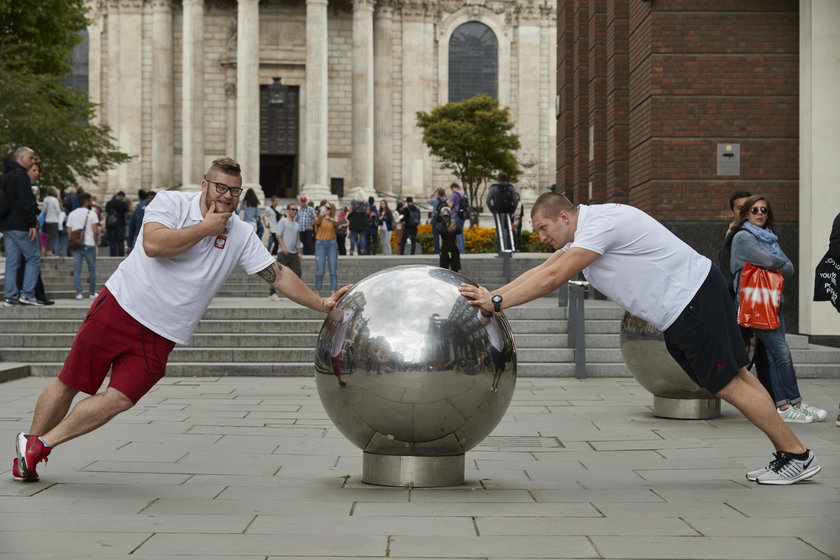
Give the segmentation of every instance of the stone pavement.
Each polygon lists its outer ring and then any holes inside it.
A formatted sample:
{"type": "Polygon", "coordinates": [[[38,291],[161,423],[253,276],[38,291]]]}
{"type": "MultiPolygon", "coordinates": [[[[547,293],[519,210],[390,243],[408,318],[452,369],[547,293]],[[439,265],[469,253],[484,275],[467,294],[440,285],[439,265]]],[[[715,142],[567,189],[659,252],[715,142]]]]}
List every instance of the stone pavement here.
{"type": "MultiPolygon", "coordinates": [[[[652,417],[652,398],[632,379],[519,379],[511,407],[501,424],[480,446],[467,454],[466,485],[447,489],[385,488],[360,483],[361,452],[346,441],[326,417],[311,378],[165,378],[139,405],[96,432],[56,448],[48,464],[38,467],[43,481],[29,485],[12,481],[8,469],[0,472],[0,560],[63,559],[210,559],[214,560],[434,558],[505,559],[551,558],[670,559],[840,559],[840,429],[834,425],[840,391],[840,380],[803,380],[802,391],[814,404],[831,410],[827,422],[793,427],[807,445],[816,450],[824,470],[811,481],[787,487],[758,486],[743,479],[745,471],[768,463],[770,443],[726,403],[721,418],[710,421],[675,421],[652,417]]],[[[2,470],[11,468],[14,433],[28,428],[35,399],[49,379],[27,378],[0,384],[0,441],[6,442],[2,470]]]]}

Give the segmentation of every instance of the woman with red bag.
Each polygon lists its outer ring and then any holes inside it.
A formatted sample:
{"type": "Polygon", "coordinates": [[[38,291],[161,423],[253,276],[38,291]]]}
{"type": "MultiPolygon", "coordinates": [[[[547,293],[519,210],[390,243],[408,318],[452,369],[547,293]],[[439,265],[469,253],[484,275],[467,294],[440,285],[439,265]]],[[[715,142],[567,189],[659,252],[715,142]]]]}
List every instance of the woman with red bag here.
{"type": "MultiPolygon", "coordinates": [[[[742,270],[746,263],[780,274],[787,279],[795,273],[793,264],[783,251],[773,230],[774,218],[772,207],[763,195],[754,195],[745,202],[736,223],[740,230],[733,236],[730,266],[733,274],[737,305],[742,270]]],[[[785,329],[780,302],[778,311],[780,326],[768,330],[753,328],[755,335],[764,347],[769,365],[770,392],[780,415],[785,422],[804,423],[823,420],[827,415],[826,411],[804,403],[800,394],[790,349],[785,337],[785,329]]]]}

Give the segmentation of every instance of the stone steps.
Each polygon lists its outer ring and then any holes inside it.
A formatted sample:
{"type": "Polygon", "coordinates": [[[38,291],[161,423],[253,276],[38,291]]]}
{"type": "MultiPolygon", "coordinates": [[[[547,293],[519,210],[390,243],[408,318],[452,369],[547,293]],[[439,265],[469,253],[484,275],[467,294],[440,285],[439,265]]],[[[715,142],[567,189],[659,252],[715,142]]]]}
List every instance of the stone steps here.
{"type": "MultiPolygon", "coordinates": [[[[269,300],[264,282],[239,271],[233,274],[206,312],[190,346],[176,346],[171,356],[166,375],[177,377],[268,376],[312,376],[314,348],[324,315],[301,307],[285,299],[269,300]]],[[[37,308],[0,308],[0,377],[30,374],[48,376],[58,374],[80,323],[88,309],[91,301],[68,299],[53,306],[37,308]]],[[[568,309],[558,306],[556,297],[547,297],[506,311],[517,345],[518,374],[523,377],[574,376],[574,350],[568,347],[568,309]]],[[[630,377],[620,350],[620,324],[624,312],[611,302],[589,298],[585,304],[586,373],[592,377],[630,377]]],[[[840,349],[810,345],[805,336],[787,335],[799,376],[807,378],[840,378],[840,349]]],[[[410,264],[436,264],[437,256],[424,255],[412,257],[342,257],[341,266],[348,282],[357,280],[387,266],[410,264]]],[[[471,270],[484,286],[505,283],[500,273],[501,261],[494,255],[478,256],[468,255],[464,260],[464,274],[471,270]]],[[[58,286],[67,281],[71,259],[45,259],[44,280],[52,296],[51,282],[58,286]]],[[[538,263],[544,255],[517,256],[512,261],[514,276],[538,263]]],[[[104,281],[121,259],[98,258],[99,273],[104,281]]],[[[314,278],[314,259],[304,260],[304,278],[314,278]]]]}

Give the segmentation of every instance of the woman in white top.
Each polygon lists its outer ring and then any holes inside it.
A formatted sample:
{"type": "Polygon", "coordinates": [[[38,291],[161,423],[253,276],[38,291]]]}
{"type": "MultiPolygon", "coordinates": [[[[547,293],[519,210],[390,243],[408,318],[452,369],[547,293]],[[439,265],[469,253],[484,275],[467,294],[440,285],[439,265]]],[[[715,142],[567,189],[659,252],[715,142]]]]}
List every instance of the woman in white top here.
{"type": "Polygon", "coordinates": [[[57,252],[56,244],[58,239],[58,233],[60,220],[61,208],[57,198],[59,193],[56,188],[52,186],[48,188],[48,193],[43,202],[43,209],[45,225],[44,227],[47,238],[45,249],[46,249],[46,256],[54,256],[57,252]]]}

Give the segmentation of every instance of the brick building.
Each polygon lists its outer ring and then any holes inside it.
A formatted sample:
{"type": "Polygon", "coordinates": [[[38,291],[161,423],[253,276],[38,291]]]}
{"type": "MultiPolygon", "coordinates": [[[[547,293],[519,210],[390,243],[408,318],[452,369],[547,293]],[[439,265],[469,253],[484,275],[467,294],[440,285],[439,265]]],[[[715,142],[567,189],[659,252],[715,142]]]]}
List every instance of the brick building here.
{"type": "MultiPolygon", "coordinates": [[[[625,202],[644,209],[705,255],[715,258],[726,229],[728,196],[737,189],[766,194],[775,207],[777,228],[784,250],[805,273],[787,284],[785,294],[789,332],[799,330],[799,313],[807,313],[809,322],[803,333],[840,332],[827,316],[811,325],[811,310],[799,310],[799,304],[809,306],[810,295],[803,287],[813,275],[811,241],[825,251],[831,220],[840,209],[840,199],[827,184],[801,184],[800,137],[807,126],[808,144],[821,132],[804,123],[800,105],[805,87],[810,109],[814,100],[802,64],[817,71],[812,75],[824,86],[837,85],[838,68],[827,63],[813,65],[815,53],[838,46],[838,12],[836,5],[818,0],[757,0],[696,2],[689,0],[558,0],[557,184],[579,203],[625,202]],[[812,193],[823,190],[833,203],[833,211],[815,210],[812,193]],[[807,259],[800,260],[800,223],[809,219],[807,259]],[[810,231],[813,218],[820,219],[819,233],[810,231]],[[826,42],[821,48],[809,42],[811,38],[826,42]],[[804,195],[808,208],[800,207],[804,195]],[[817,10],[825,19],[812,15],[817,10]]],[[[825,102],[823,118],[836,119],[838,111],[825,102]]],[[[835,164],[821,159],[816,168],[835,164]]]]}

